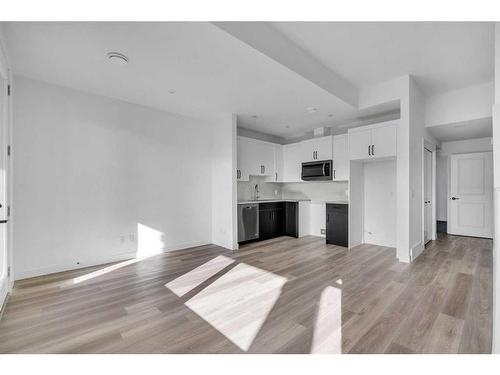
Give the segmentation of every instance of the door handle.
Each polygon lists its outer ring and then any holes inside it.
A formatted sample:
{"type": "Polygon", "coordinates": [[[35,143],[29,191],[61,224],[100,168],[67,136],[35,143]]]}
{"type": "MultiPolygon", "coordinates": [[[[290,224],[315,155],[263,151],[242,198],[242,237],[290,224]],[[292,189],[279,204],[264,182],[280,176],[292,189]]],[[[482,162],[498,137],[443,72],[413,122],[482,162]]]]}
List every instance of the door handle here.
{"type": "Polygon", "coordinates": [[[452,197],[451,200],[458,200],[461,198],[456,197],[452,197]]]}

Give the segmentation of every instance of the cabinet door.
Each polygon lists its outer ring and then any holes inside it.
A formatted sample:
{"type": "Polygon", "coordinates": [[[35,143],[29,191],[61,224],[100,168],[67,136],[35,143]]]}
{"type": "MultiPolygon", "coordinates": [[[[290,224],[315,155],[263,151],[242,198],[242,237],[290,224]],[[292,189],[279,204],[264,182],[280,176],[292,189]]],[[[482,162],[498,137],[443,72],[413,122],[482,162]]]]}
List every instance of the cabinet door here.
{"type": "Polygon", "coordinates": [[[348,141],[347,134],[336,136],[333,137],[333,163],[334,173],[333,180],[349,180],[349,168],[348,141]]]}
{"type": "Polygon", "coordinates": [[[326,136],[305,141],[299,142],[300,146],[301,162],[305,162],[325,160],[332,160],[332,136],[326,136]]]}
{"type": "Polygon", "coordinates": [[[396,141],[397,143],[396,134],[396,127],[397,126],[393,125],[386,126],[372,129],[372,157],[383,157],[396,156],[396,141]]]}
{"type": "Polygon", "coordinates": [[[333,152],[332,143],[332,137],[330,136],[325,136],[327,137],[322,137],[314,140],[313,145],[314,143],[314,148],[316,152],[315,157],[316,155],[316,160],[331,160],[333,157],[332,150],[333,152]]]}
{"type": "MultiPolygon", "coordinates": [[[[248,181],[250,175],[252,171],[252,161],[253,155],[251,142],[250,142],[243,138],[238,138],[237,141],[237,179],[240,181],[248,181]]],[[[256,169],[254,168],[253,172],[255,173],[256,169]]]]}
{"type": "Polygon", "coordinates": [[[262,240],[268,239],[273,237],[273,229],[272,210],[259,210],[259,239],[262,240]]]}
{"type": "Polygon", "coordinates": [[[348,209],[347,205],[333,205],[327,204],[326,213],[326,243],[340,246],[347,247],[348,245],[348,209]]]}
{"type": "Polygon", "coordinates": [[[300,161],[300,143],[296,143],[283,146],[284,172],[284,182],[296,182],[301,181],[301,171],[302,161],[300,161]]]}
{"type": "Polygon", "coordinates": [[[275,170],[274,149],[274,144],[260,142],[256,141],[258,142],[253,142],[253,146],[254,160],[256,167],[257,175],[268,176],[274,175],[275,170]]]}
{"type": "Polygon", "coordinates": [[[267,177],[265,181],[272,182],[283,182],[284,180],[284,165],[283,150],[283,146],[275,143],[274,148],[275,171],[274,174],[267,177]]]}
{"type": "Polygon", "coordinates": [[[298,202],[285,202],[285,216],[284,231],[284,235],[298,238],[298,202]]]}
{"type": "Polygon", "coordinates": [[[371,138],[371,130],[366,130],[362,131],[356,131],[348,134],[349,152],[349,159],[352,160],[366,159],[370,157],[368,147],[372,145],[371,138]]]}

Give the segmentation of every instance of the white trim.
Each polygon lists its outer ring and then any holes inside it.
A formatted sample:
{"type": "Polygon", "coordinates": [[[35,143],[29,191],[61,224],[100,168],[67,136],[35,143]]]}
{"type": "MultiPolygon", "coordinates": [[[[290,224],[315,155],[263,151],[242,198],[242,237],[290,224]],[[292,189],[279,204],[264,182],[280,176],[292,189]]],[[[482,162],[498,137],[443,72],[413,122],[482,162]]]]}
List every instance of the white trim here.
{"type": "Polygon", "coordinates": [[[410,250],[410,254],[411,262],[413,262],[423,251],[425,247],[424,246],[422,241],[419,241],[419,242],[413,245],[410,250]]]}
{"type": "MultiPolygon", "coordinates": [[[[34,269],[20,271],[15,273],[15,280],[18,280],[55,273],[101,265],[121,261],[132,259],[136,258],[136,252],[130,252],[126,253],[123,253],[112,256],[100,258],[96,258],[80,262],[78,266],[74,262],[70,263],[62,264],[34,269]]],[[[212,244],[210,240],[203,241],[194,241],[182,243],[166,247],[162,252],[167,252],[179,250],[185,250],[200,246],[208,245],[212,244]]]]}

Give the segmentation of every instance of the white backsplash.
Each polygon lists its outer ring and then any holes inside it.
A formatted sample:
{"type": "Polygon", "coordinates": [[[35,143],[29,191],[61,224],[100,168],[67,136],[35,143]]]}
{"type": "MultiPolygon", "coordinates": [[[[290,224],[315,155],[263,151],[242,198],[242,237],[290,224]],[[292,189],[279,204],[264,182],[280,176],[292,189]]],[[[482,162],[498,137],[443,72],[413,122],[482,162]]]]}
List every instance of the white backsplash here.
{"type": "Polygon", "coordinates": [[[347,200],[348,182],[317,182],[281,183],[266,182],[265,177],[257,176],[251,176],[248,182],[241,181],[237,183],[237,193],[238,201],[255,200],[254,190],[255,192],[255,185],[259,185],[259,199],[309,199],[314,202],[336,201],[341,200],[347,200]]]}
{"type": "Polygon", "coordinates": [[[249,182],[241,181],[237,183],[237,197],[238,201],[242,201],[251,200],[255,199],[255,185],[258,185],[259,189],[259,199],[282,199],[282,184],[269,182],[266,182],[265,177],[259,176],[250,176],[249,182]]]}
{"type": "Polygon", "coordinates": [[[339,201],[347,200],[348,182],[316,182],[308,181],[310,182],[287,183],[282,184],[282,197],[288,199],[309,199],[314,202],[339,201]]]}

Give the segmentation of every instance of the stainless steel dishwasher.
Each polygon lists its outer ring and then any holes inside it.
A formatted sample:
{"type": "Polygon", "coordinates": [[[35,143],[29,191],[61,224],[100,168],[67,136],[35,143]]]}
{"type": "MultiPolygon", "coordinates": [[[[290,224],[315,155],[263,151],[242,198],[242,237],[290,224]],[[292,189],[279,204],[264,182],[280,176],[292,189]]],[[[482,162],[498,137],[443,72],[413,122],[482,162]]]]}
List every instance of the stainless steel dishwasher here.
{"type": "Polygon", "coordinates": [[[259,238],[259,208],[257,203],[255,204],[238,204],[238,242],[242,242],[259,238]]]}

